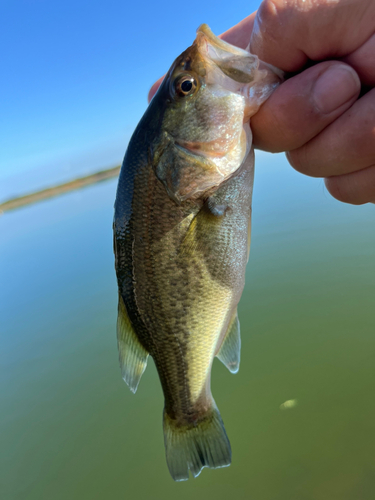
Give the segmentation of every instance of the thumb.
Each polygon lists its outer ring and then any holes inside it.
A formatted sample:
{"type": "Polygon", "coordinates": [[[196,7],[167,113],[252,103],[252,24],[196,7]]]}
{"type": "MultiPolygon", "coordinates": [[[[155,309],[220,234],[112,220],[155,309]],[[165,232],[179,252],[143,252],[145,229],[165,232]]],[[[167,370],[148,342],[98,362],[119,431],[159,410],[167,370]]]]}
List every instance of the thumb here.
{"type": "Polygon", "coordinates": [[[279,86],[251,120],[251,127],[253,131],[255,148],[273,152],[289,151],[300,147],[314,137],[349,108],[358,97],[361,87],[359,78],[354,70],[350,66],[338,61],[326,61],[318,64],[287,80],[279,86]]]}

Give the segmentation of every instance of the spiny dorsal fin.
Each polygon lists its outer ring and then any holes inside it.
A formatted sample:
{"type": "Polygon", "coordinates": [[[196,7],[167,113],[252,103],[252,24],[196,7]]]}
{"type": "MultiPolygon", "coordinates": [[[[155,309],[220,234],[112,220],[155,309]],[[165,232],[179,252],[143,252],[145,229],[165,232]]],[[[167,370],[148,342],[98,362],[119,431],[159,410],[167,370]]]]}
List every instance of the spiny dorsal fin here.
{"type": "Polygon", "coordinates": [[[231,320],[229,324],[227,332],[224,338],[220,349],[217,355],[218,359],[228,368],[231,373],[237,373],[239,369],[241,340],[240,335],[240,325],[237,314],[237,309],[233,315],[231,320]]]}
{"type": "Polygon", "coordinates": [[[117,336],[120,365],[123,379],[127,384],[132,392],[135,393],[141,377],[146,368],[147,363],[148,353],[141,344],[136,335],[127,313],[125,305],[121,295],[119,297],[117,327],[117,336]]]}

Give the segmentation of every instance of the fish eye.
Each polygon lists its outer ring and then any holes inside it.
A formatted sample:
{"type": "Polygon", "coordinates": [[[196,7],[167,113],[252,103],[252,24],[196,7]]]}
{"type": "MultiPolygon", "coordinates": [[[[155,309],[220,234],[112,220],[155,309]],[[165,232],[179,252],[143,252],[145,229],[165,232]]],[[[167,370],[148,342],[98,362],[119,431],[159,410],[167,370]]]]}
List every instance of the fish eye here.
{"type": "Polygon", "coordinates": [[[176,79],[174,85],[175,90],[176,94],[182,97],[190,95],[192,95],[195,91],[197,87],[197,83],[194,77],[190,75],[183,75],[183,76],[176,79]]]}

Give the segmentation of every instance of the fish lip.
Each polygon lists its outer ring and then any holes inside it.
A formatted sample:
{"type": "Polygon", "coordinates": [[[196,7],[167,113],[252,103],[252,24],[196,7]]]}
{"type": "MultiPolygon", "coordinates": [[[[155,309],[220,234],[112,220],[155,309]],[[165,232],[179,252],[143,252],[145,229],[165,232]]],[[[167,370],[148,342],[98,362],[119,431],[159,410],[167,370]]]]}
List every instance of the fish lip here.
{"type": "Polygon", "coordinates": [[[234,55],[249,57],[249,52],[245,50],[235,46],[221,39],[214,34],[207,24],[203,23],[198,28],[196,32],[197,34],[197,39],[198,47],[202,49],[202,37],[205,42],[224,51],[234,55]]]}
{"type": "Polygon", "coordinates": [[[208,66],[215,65],[225,75],[235,82],[242,85],[251,83],[255,80],[255,75],[259,65],[259,58],[248,51],[234,46],[221,39],[215,35],[206,24],[202,24],[197,31],[196,42],[198,50],[204,59],[208,62],[208,66]]]}
{"type": "Polygon", "coordinates": [[[213,151],[208,148],[211,143],[191,143],[187,141],[178,140],[174,138],[173,139],[176,146],[181,148],[196,156],[208,158],[217,157],[221,157],[225,156],[226,152],[224,151],[213,151]],[[197,146],[192,145],[196,144],[197,146]]]}
{"type": "Polygon", "coordinates": [[[173,135],[168,132],[167,133],[168,136],[175,146],[181,149],[194,156],[201,157],[206,157],[206,155],[202,154],[199,153],[200,149],[197,150],[197,149],[189,147],[189,142],[177,139],[173,135]]]}

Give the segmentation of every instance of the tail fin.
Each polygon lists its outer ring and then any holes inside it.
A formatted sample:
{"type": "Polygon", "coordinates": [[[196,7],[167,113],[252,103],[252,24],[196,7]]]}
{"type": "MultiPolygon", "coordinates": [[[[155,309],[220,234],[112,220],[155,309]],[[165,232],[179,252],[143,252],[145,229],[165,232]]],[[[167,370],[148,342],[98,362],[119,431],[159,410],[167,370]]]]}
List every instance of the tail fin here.
{"type": "Polygon", "coordinates": [[[172,477],[176,481],[182,481],[189,479],[189,469],[194,477],[198,476],[204,467],[217,468],[229,466],[231,462],[231,447],[219,412],[215,404],[205,418],[195,425],[187,426],[178,425],[164,412],[164,436],[167,464],[172,477]]]}

